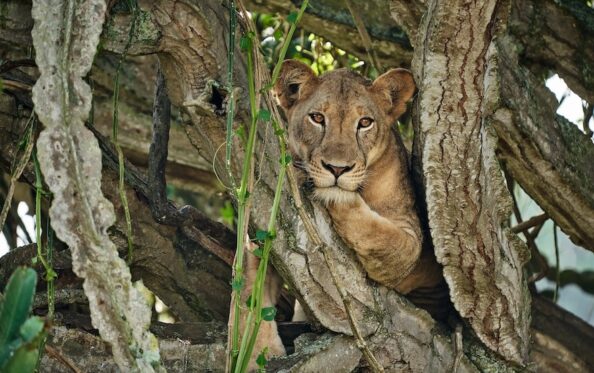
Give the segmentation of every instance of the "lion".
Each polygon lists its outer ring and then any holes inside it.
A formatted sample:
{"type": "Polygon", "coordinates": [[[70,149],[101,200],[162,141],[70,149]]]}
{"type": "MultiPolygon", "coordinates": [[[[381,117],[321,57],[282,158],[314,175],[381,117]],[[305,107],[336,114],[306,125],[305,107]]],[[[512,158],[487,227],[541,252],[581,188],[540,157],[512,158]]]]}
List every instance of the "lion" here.
{"type": "MultiPolygon", "coordinates": [[[[449,299],[442,271],[429,245],[423,245],[423,235],[417,212],[409,173],[407,152],[394,125],[399,117],[406,111],[406,104],[412,97],[416,89],[412,74],[407,70],[399,68],[389,70],[372,82],[353,71],[338,69],[317,77],[309,66],[293,59],[283,63],[279,77],[274,87],[274,93],[285,114],[288,125],[288,143],[294,166],[299,170],[301,180],[312,185],[311,197],[326,207],[336,231],[346,244],[354,250],[369,278],[404,295],[437,318],[444,318],[444,298],[449,299]]],[[[285,351],[276,333],[276,326],[272,322],[259,339],[261,345],[270,344],[279,355],[285,351]]],[[[267,304],[273,304],[279,292],[268,286],[267,304]]]]}
{"type": "Polygon", "coordinates": [[[399,117],[406,111],[406,104],[412,97],[416,89],[412,74],[407,70],[399,68],[388,71],[372,82],[351,70],[341,69],[316,77],[310,67],[298,61],[288,60],[283,63],[279,77],[274,88],[277,99],[287,118],[288,126],[289,148],[296,166],[302,170],[305,178],[313,184],[312,196],[327,208],[337,233],[354,251],[370,278],[405,295],[416,289],[429,289],[443,285],[443,272],[428,244],[423,247],[423,239],[410,178],[406,150],[394,125],[399,117]]]}

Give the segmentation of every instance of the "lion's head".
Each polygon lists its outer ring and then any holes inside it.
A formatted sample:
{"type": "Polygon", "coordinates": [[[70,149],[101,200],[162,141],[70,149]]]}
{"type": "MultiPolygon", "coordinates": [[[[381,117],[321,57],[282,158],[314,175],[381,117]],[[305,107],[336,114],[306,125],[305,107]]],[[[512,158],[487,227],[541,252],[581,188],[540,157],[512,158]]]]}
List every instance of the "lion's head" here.
{"type": "Polygon", "coordinates": [[[415,90],[414,80],[410,72],[404,69],[393,69],[382,75],[372,82],[354,72],[343,69],[333,71],[317,77],[307,65],[297,61],[284,61],[279,78],[275,86],[275,94],[288,119],[289,145],[297,166],[306,171],[314,186],[314,195],[323,202],[348,202],[364,187],[366,177],[375,164],[393,142],[393,125],[398,117],[406,111],[406,103],[412,96],[415,90]]]}

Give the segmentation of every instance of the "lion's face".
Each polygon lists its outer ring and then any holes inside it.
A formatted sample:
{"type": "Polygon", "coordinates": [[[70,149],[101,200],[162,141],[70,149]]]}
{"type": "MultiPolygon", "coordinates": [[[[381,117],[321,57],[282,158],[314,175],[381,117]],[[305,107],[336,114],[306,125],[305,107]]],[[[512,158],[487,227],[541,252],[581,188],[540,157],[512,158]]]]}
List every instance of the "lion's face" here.
{"type": "Polygon", "coordinates": [[[393,142],[391,128],[395,121],[406,109],[405,105],[415,91],[414,82],[410,73],[402,69],[392,70],[376,79],[373,83],[353,72],[341,69],[316,77],[308,66],[296,61],[286,61],[282,67],[281,74],[275,88],[276,95],[287,116],[289,135],[289,145],[297,166],[305,170],[313,183],[315,196],[325,203],[334,202],[348,202],[364,187],[366,178],[371,169],[393,142]]]}

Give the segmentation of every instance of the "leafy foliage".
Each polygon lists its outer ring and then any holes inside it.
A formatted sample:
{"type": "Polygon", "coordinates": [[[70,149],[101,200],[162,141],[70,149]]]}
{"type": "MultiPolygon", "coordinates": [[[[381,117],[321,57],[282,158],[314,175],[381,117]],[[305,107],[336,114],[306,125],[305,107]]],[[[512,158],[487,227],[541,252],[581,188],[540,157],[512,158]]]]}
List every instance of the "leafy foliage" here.
{"type": "Polygon", "coordinates": [[[34,371],[36,366],[39,353],[39,346],[45,336],[45,328],[44,321],[40,318],[35,316],[29,317],[31,310],[37,282],[37,275],[35,271],[29,268],[19,267],[14,272],[10,278],[4,292],[4,296],[0,300],[0,371],[25,373],[34,371]]]}

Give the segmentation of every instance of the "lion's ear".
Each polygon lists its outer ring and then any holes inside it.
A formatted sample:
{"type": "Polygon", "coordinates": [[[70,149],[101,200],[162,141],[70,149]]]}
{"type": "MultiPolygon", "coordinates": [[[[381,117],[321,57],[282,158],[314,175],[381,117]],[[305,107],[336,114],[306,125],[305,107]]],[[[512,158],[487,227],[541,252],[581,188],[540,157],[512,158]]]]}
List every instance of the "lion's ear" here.
{"type": "Polygon", "coordinates": [[[280,106],[287,110],[293,106],[297,100],[304,97],[304,87],[310,83],[317,81],[317,79],[314,73],[308,65],[296,60],[288,60],[283,62],[278,79],[274,87],[274,92],[280,106]]]}
{"type": "Polygon", "coordinates": [[[388,100],[389,104],[385,111],[396,119],[406,111],[406,104],[412,97],[416,89],[415,83],[412,73],[408,70],[400,68],[392,69],[378,77],[373,83],[371,89],[376,92],[385,96],[388,100]]]}

